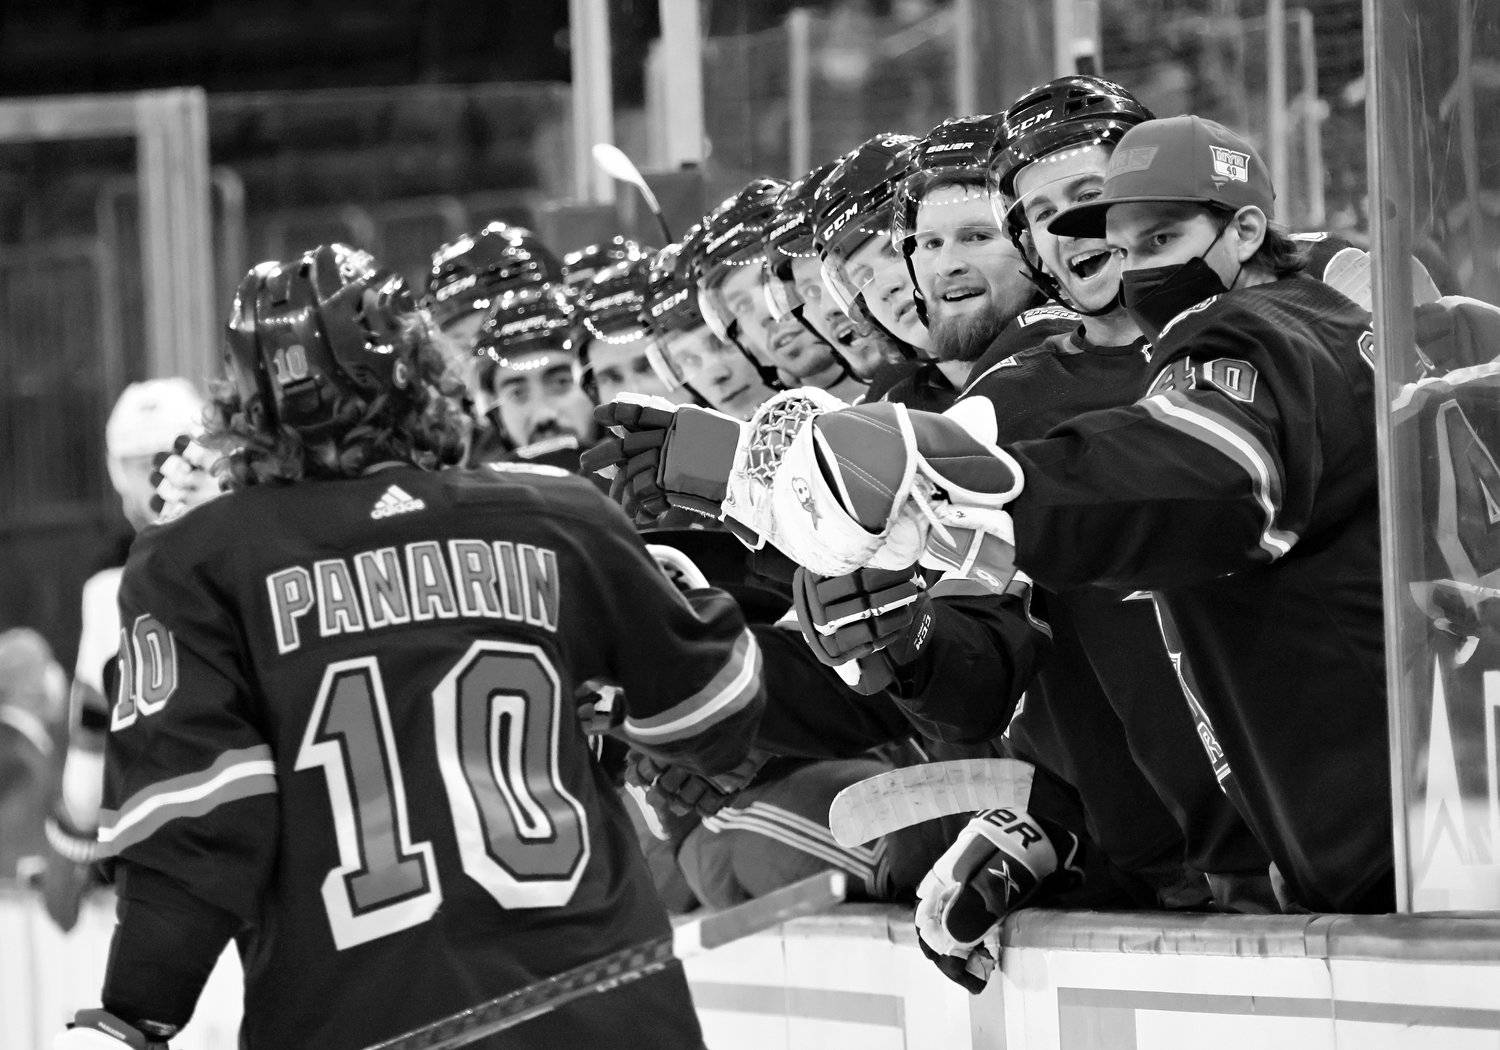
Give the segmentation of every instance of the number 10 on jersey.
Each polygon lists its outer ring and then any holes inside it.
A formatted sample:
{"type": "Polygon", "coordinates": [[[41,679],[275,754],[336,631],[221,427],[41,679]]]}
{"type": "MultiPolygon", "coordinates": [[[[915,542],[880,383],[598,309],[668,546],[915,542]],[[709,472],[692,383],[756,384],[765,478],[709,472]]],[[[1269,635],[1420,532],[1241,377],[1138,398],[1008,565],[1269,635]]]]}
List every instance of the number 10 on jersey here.
{"type": "MultiPolygon", "coordinates": [[[[475,642],[432,691],[433,742],[463,873],[486,890],[500,906],[514,910],[565,905],[576,890],[590,854],[585,808],[561,781],[558,749],[565,716],[560,677],[547,653],[535,645],[489,640],[475,642]]],[[[423,923],[434,915],[444,896],[431,840],[414,840],[390,710],[378,662],[373,656],[332,663],[326,670],[295,762],[296,771],[321,769],[327,784],[339,859],[321,886],[336,947],[345,949],[423,923]]]]}

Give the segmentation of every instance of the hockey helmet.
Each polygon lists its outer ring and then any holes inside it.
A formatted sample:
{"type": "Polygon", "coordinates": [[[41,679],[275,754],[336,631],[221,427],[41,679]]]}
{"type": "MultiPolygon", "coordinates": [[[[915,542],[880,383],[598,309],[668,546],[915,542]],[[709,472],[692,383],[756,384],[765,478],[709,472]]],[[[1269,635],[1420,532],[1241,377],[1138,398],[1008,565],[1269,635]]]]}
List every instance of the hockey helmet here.
{"type": "Polygon", "coordinates": [[[858,303],[867,281],[848,266],[849,258],[873,237],[888,238],[896,193],[909,168],[912,147],[918,142],[915,136],[881,132],[842,157],[814,193],[813,210],[814,243],[822,260],[824,283],[841,308],[855,317],[861,316],[858,303]]]}
{"type": "Polygon", "coordinates": [[[801,317],[803,298],[797,291],[792,273],[792,259],[817,258],[813,243],[813,200],[816,190],[836,165],[838,161],[829,161],[789,184],[782,192],[776,203],[777,213],[764,232],[763,243],[767,266],[765,279],[767,299],[774,317],[779,320],[789,316],[801,317]]]}
{"type": "Polygon", "coordinates": [[[258,404],[265,425],[286,425],[316,435],[335,425],[336,402],[345,394],[369,399],[407,383],[407,364],[396,349],[405,326],[416,316],[416,305],[400,275],[380,268],[368,253],[339,244],[318,247],[287,263],[263,262],[248,273],[238,288],[228,326],[229,375],[242,402],[253,415],[258,404]]]}
{"type": "Polygon", "coordinates": [[[509,360],[525,354],[552,351],[572,354],[573,347],[574,308],[572,298],[563,286],[549,283],[506,291],[490,308],[480,329],[474,350],[474,355],[503,365],[509,360]]]}
{"type": "Polygon", "coordinates": [[[531,230],[501,222],[493,222],[471,235],[465,235],[439,249],[434,254],[427,284],[427,303],[438,325],[445,327],[468,313],[485,311],[505,292],[562,280],[564,276],[561,263],[531,230]]]}
{"type": "Polygon", "coordinates": [[[756,178],[727,198],[705,216],[700,235],[688,241],[698,273],[700,294],[700,310],[710,329],[722,340],[740,342],[740,320],[725,287],[732,274],[747,267],[755,267],[754,291],[764,296],[760,273],[765,264],[763,234],[778,216],[777,203],[787,184],[780,179],[756,178]]]}
{"type": "Polygon", "coordinates": [[[633,240],[619,234],[606,241],[591,244],[564,254],[561,263],[561,279],[569,288],[580,289],[600,270],[624,261],[644,259],[649,255],[649,251],[633,240]]]}
{"type": "Polygon", "coordinates": [[[577,352],[580,383],[592,398],[597,394],[589,357],[591,346],[595,341],[612,344],[626,344],[649,338],[644,318],[647,283],[650,261],[645,255],[640,255],[600,268],[580,289],[576,299],[574,344],[577,352]]]}
{"type": "Polygon", "coordinates": [[[1134,125],[1153,119],[1153,115],[1133,94],[1118,84],[1089,75],[1069,75],[1041,84],[1027,92],[1008,108],[988,159],[988,182],[998,221],[1012,229],[1020,220],[1011,207],[1015,202],[1015,178],[1019,170],[1036,159],[1068,147],[1115,143],[1134,125]]]}

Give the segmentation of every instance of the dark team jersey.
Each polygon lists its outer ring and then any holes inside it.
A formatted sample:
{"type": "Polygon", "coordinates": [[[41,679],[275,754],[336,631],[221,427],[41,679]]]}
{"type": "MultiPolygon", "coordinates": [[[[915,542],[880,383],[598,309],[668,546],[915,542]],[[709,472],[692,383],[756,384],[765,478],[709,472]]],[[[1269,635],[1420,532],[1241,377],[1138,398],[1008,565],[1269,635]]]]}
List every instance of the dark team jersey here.
{"type": "MultiPolygon", "coordinates": [[[[628,699],[625,729],[637,745],[712,773],[738,762],[759,702],[759,648],[728,597],[701,591],[691,608],[655,566],[624,514],[582,479],[544,468],[423,471],[399,466],[356,479],[248,489],[212,502],[138,540],[120,589],[125,654],[133,666],[113,709],[101,840],[122,865],[159,870],[241,923],[247,989],[243,1046],[359,1048],[617,949],[669,932],[618,798],[596,763],[575,714],[575,688],[590,678],[619,683],[628,699]]],[[[623,1025],[650,1026],[654,1044],[697,1048],[702,1042],[682,977],[665,974],[569,1006],[493,1042],[506,1046],[610,1045],[623,1025]]]]}
{"type": "MultiPolygon", "coordinates": [[[[1187,862],[1204,872],[1263,875],[1270,860],[1224,795],[1207,763],[1195,760],[1202,750],[1198,732],[1183,703],[1177,677],[1165,651],[1151,603],[1117,591],[1082,587],[1038,594],[1034,609],[1051,630],[1052,652],[1030,678],[1011,683],[1008,692],[1028,689],[1028,702],[1012,731],[1033,737],[1033,748],[1075,785],[1095,813],[1100,837],[1129,868],[1131,843],[1163,837],[1167,811],[1183,832],[1187,862]]],[[[1040,436],[1080,413],[1127,403],[1145,390],[1151,349],[1143,338],[1127,346],[1109,347],[1090,344],[1077,329],[1049,334],[1037,345],[1011,353],[975,374],[948,415],[991,444],[1040,436]]],[[[924,698],[912,698],[930,719],[981,729],[992,728],[1008,711],[995,679],[938,672],[941,681],[925,683],[924,698]]]]}
{"type": "Polygon", "coordinates": [[[1241,812],[1275,859],[1299,904],[1322,910],[1381,907],[1392,862],[1369,314],[1327,286],[1304,276],[1227,292],[1194,306],[1166,327],[1155,351],[1147,394],[1134,403],[1080,415],[1042,439],[1009,446],[1025,473],[1025,491],[1013,502],[1019,566],[1056,591],[1093,582],[1123,590],[1152,589],[1167,630],[1178,640],[1182,682],[1200,707],[1233,776],[1229,783],[1241,812]]]}

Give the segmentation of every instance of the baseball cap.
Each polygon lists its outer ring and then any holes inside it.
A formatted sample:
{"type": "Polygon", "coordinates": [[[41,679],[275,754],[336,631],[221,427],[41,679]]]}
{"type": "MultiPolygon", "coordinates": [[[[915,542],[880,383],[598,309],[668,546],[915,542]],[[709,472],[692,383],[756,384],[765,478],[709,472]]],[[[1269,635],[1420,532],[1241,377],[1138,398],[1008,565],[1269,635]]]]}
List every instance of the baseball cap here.
{"type": "Polygon", "coordinates": [[[1275,195],[1265,163],[1248,141],[1218,123],[1192,114],[1146,121],[1126,131],[1109,159],[1101,197],[1060,212],[1047,227],[1053,235],[1075,237],[1104,237],[1106,212],[1114,204],[1144,202],[1177,202],[1216,205],[1235,211],[1253,204],[1271,217],[1275,195]]]}

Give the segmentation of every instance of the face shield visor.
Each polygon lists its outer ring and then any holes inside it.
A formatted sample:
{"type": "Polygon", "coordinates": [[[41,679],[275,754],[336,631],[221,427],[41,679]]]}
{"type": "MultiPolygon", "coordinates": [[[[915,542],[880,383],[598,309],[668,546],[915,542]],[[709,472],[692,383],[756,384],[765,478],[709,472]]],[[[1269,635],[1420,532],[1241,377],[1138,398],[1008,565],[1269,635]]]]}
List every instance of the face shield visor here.
{"type": "Polygon", "coordinates": [[[889,244],[891,215],[889,209],[882,209],[874,214],[850,217],[843,225],[827,236],[821,257],[823,281],[826,289],[838,306],[853,318],[860,319],[863,315],[858,304],[867,289],[880,274],[881,265],[860,250],[874,239],[889,244]]]}

